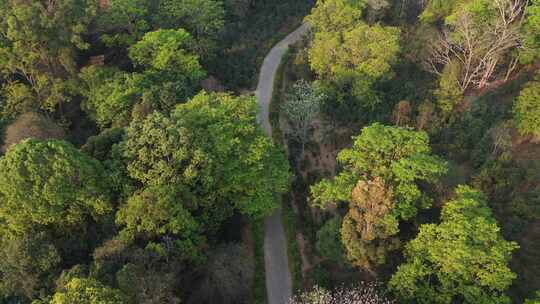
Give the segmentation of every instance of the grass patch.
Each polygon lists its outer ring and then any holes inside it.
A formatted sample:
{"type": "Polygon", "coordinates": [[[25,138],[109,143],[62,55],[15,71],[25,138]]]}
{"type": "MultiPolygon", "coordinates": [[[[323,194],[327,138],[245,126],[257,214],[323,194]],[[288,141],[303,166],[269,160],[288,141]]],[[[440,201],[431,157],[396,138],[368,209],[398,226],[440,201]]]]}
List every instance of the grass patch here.
{"type": "Polygon", "coordinates": [[[265,273],[264,250],[264,224],[263,220],[254,220],[251,224],[254,247],[255,274],[253,288],[253,304],[266,304],[266,292],[265,273]]]}

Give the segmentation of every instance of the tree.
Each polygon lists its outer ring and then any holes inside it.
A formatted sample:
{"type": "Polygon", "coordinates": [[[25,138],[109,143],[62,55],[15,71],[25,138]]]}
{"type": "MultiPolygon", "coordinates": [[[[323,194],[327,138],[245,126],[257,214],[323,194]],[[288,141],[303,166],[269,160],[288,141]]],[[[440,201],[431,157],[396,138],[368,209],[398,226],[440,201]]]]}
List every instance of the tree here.
{"type": "Polygon", "coordinates": [[[189,197],[182,197],[181,193],[172,187],[160,187],[156,186],[147,188],[137,192],[129,198],[127,204],[121,207],[116,216],[116,220],[118,224],[125,226],[121,232],[122,235],[128,239],[133,239],[137,236],[143,235],[151,239],[158,237],[173,236],[180,239],[182,250],[186,252],[196,252],[198,247],[204,240],[200,234],[201,230],[200,225],[187,208],[191,201],[189,197]]]}
{"type": "Polygon", "coordinates": [[[145,69],[140,75],[133,76],[134,80],[134,87],[139,90],[143,102],[151,102],[154,109],[169,111],[180,102],[184,102],[195,94],[200,86],[200,81],[207,75],[199,63],[199,56],[188,49],[193,41],[191,35],[181,28],[177,30],[159,30],[147,33],[143,38],[129,49],[129,56],[136,65],[145,69]]]}
{"type": "Polygon", "coordinates": [[[25,139],[31,138],[43,140],[54,139],[61,139],[66,135],[63,129],[57,125],[50,119],[34,112],[29,112],[20,116],[11,124],[5,129],[4,140],[4,144],[2,148],[3,153],[7,151],[9,147],[20,142],[25,139]]]}
{"type": "Polygon", "coordinates": [[[244,303],[249,302],[254,274],[254,269],[253,260],[247,253],[246,248],[239,244],[227,244],[216,249],[209,255],[208,262],[203,271],[203,278],[199,284],[194,294],[190,299],[190,303],[221,303],[225,304],[244,303]]]}
{"type": "Polygon", "coordinates": [[[233,207],[250,216],[259,217],[269,214],[276,206],[275,193],[283,193],[287,188],[289,175],[287,162],[283,153],[267,138],[263,135],[256,122],[256,101],[251,97],[236,97],[226,94],[210,94],[202,92],[187,103],[178,105],[169,118],[156,112],[141,121],[134,121],[127,131],[127,138],[123,147],[130,175],[145,185],[152,186],[169,185],[187,191],[194,207],[202,207],[219,212],[233,207]]]}
{"type": "Polygon", "coordinates": [[[153,109],[171,111],[178,102],[183,102],[188,98],[192,97],[200,86],[200,81],[207,75],[199,63],[199,56],[187,50],[192,42],[191,34],[181,29],[177,30],[159,30],[147,33],[143,38],[129,49],[129,56],[135,64],[146,69],[139,77],[135,77],[134,88],[140,88],[143,102],[147,99],[154,104],[153,109]],[[163,94],[164,89],[167,93],[163,94]]]}
{"type": "Polygon", "coordinates": [[[393,111],[392,114],[392,122],[397,126],[402,127],[406,127],[410,125],[411,123],[412,108],[410,102],[406,100],[402,100],[395,106],[393,111]]]}
{"type": "Polygon", "coordinates": [[[536,59],[540,57],[540,0],[531,0],[530,5],[526,8],[525,12],[526,16],[526,20],[522,28],[523,42],[523,47],[520,51],[520,58],[522,63],[532,63],[536,59]]]}
{"type": "Polygon", "coordinates": [[[81,147],[81,151],[94,158],[98,160],[103,162],[110,158],[113,148],[117,144],[122,141],[123,137],[125,133],[125,130],[120,128],[110,128],[103,131],[97,135],[89,137],[86,143],[81,147]]]}
{"type": "Polygon", "coordinates": [[[337,263],[342,264],[344,263],[345,259],[344,260],[345,255],[343,245],[340,238],[340,229],[342,225],[342,221],[341,217],[337,216],[327,221],[317,233],[317,239],[316,246],[317,252],[322,258],[326,258],[337,263]]]}
{"type": "Polygon", "coordinates": [[[311,290],[305,292],[291,299],[290,304],[339,304],[343,303],[366,304],[392,304],[396,302],[385,296],[381,290],[382,288],[376,283],[365,283],[363,282],[357,285],[347,288],[344,287],[329,291],[323,288],[316,286],[311,290]]]}
{"type": "Polygon", "coordinates": [[[184,258],[178,254],[178,248],[172,245],[172,239],[167,239],[159,243],[147,243],[146,248],[141,248],[132,242],[128,243],[117,238],[108,241],[94,252],[94,262],[91,275],[109,284],[115,284],[118,288],[128,299],[127,303],[164,303],[177,304],[181,302],[178,296],[180,286],[188,285],[187,281],[182,283],[182,273],[189,281],[189,285],[193,284],[193,277],[185,273],[189,271],[183,264],[184,258]]]}
{"type": "Polygon", "coordinates": [[[537,291],[534,298],[525,300],[524,304],[539,304],[540,302],[540,291],[537,291]]]}
{"type": "Polygon", "coordinates": [[[322,103],[325,100],[326,96],[311,85],[304,81],[300,81],[293,85],[291,94],[287,98],[286,102],[282,105],[282,111],[287,117],[292,124],[291,129],[287,131],[291,136],[299,140],[302,146],[301,154],[304,155],[305,145],[310,139],[311,132],[314,128],[314,120],[320,115],[322,103]]]}
{"type": "Polygon", "coordinates": [[[109,126],[123,126],[128,125],[131,117],[131,111],[134,105],[141,97],[140,88],[136,87],[134,79],[130,74],[111,68],[91,66],[83,69],[79,75],[81,80],[81,86],[79,90],[84,99],[82,105],[82,107],[97,124],[103,128],[109,126]]]}
{"type": "Polygon", "coordinates": [[[199,78],[204,77],[204,73],[198,61],[198,56],[186,50],[192,41],[191,35],[182,28],[177,30],[159,30],[147,33],[144,37],[129,49],[129,55],[135,64],[147,68],[152,68],[158,70],[174,70],[180,73],[190,74],[190,78],[199,78]]]}
{"type": "Polygon", "coordinates": [[[528,83],[524,89],[522,90],[513,107],[513,112],[514,120],[521,135],[529,135],[540,136],[540,82],[538,81],[528,83]]]}
{"type": "Polygon", "coordinates": [[[7,81],[2,87],[0,93],[0,103],[0,115],[2,116],[2,120],[7,121],[16,119],[16,117],[28,112],[38,112],[41,108],[31,88],[25,84],[19,81],[7,81]]]}
{"type": "Polygon", "coordinates": [[[445,67],[450,64],[459,64],[459,84],[463,93],[470,88],[477,88],[481,89],[487,86],[497,77],[502,75],[506,81],[519,62],[519,57],[513,56],[512,52],[522,45],[522,37],[519,31],[528,0],[500,0],[492,1],[474,0],[457,3],[450,16],[445,19],[446,26],[439,39],[430,46],[430,55],[425,64],[429,70],[439,75],[443,73],[445,67]]]}
{"type": "Polygon", "coordinates": [[[429,0],[425,8],[420,17],[423,22],[429,23],[433,23],[437,21],[443,20],[447,17],[453,13],[457,5],[466,1],[460,0],[429,0]]]}
{"type": "Polygon", "coordinates": [[[367,11],[366,18],[370,24],[382,19],[385,15],[388,10],[391,6],[391,5],[390,1],[386,0],[367,0],[367,11]]]}
{"type": "Polygon", "coordinates": [[[58,291],[55,293],[49,304],[124,304],[128,303],[126,297],[119,291],[106,286],[102,284],[98,281],[90,278],[86,279],[82,278],[74,278],[66,285],[64,290],[58,291]]]}
{"type": "Polygon", "coordinates": [[[222,1],[216,0],[162,0],[160,4],[159,11],[157,23],[161,24],[168,28],[184,28],[194,36],[195,40],[195,49],[200,56],[207,57],[217,47],[216,42],[225,25],[225,10],[222,1]]]}
{"type": "Polygon", "coordinates": [[[187,50],[192,40],[190,35],[180,28],[179,30],[160,30],[148,33],[139,41],[130,47],[129,55],[132,60],[141,70],[140,72],[128,73],[111,68],[91,67],[83,69],[80,75],[83,85],[79,90],[84,97],[83,107],[102,128],[109,126],[120,127],[128,125],[131,120],[134,108],[138,105],[148,106],[151,110],[168,111],[172,110],[177,103],[184,102],[194,95],[199,87],[200,80],[206,75],[199,62],[198,56],[187,50]]]}
{"type": "Polygon", "coordinates": [[[505,241],[500,234],[500,230],[487,204],[485,196],[480,192],[466,186],[459,186],[456,191],[456,198],[443,206],[441,224],[425,224],[421,226],[417,237],[408,244],[405,251],[406,262],[400,266],[390,281],[389,286],[405,300],[414,299],[420,303],[453,303],[458,300],[464,303],[510,303],[508,297],[504,295],[504,291],[509,287],[516,276],[508,267],[508,263],[514,250],[518,248],[517,243],[505,241]]]}
{"type": "Polygon", "coordinates": [[[332,180],[324,180],[310,188],[314,205],[323,208],[332,203],[348,202],[349,210],[344,219],[341,230],[342,239],[349,258],[355,265],[368,268],[384,262],[387,251],[397,247],[397,240],[394,236],[398,233],[398,224],[400,220],[409,220],[417,214],[419,208],[428,208],[431,204],[431,199],[419,188],[419,183],[433,183],[448,170],[446,162],[431,154],[427,133],[396,127],[384,126],[377,123],[363,129],[361,134],[356,138],[352,148],[341,151],[338,156],[338,161],[344,169],[332,180]]]}
{"type": "Polygon", "coordinates": [[[107,179],[101,164],[78,151],[69,143],[57,140],[43,141],[28,139],[10,148],[4,157],[0,161],[0,195],[3,199],[0,205],[0,219],[15,231],[24,231],[35,225],[52,225],[62,228],[80,224],[84,222],[87,216],[96,218],[111,211],[107,179]]]}
{"type": "Polygon", "coordinates": [[[349,203],[349,211],[344,218],[341,229],[341,239],[346,249],[348,259],[356,266],[371,270],[373,265],[380,265],[385,263],[387,252],[398,249],[400,244],[399,238],[395,236],[399,232],[398,219],[392,212],[395,208],[394,196],[392,189],[386,189],[386,185],[382,182],[380,178],[376,178],[372,181],[362,181],[361,179],[353,190],[351,200],[349,203]]]}
{"type": "Polygon", "coordinates": [[[363,0],[359,1],[335,0],[318,0],[310,15],[305,18],[311,25],[315,32],[340,32],[350,30],[362,23],[362,9],[366,7],[367,1],[363,0]]]}
{"type": "Polygon", "coordinates": [[[434,93],[438,107],[443,117],[448,118],[453,114],[455,109],[463,100],[463,92],[460,86],[460,72],[461,66],[457,63],[450,63],[445,66],[439,80],[439,86],[434,93]]]}
{"type": "Polygon", "coordinates": [[[140,39],[145,33],[151,29],[150,17],[151,1],[145,0],[109,0],[109,4],[106,10],[100,14],[97,20],[97,24],[100,31],[105,33],[101,35],[102,41],[109,46],[130,46],[140,39]]]}
{"type": "Polygon", "coordinates": [[[0,9],[1,28],[0,36],[4,43],[0,45],[0,70],[14,79],[20,79],[31,88],[32,95],[41,108],[52,111],[57,105],[70,100],[73,90],[73,84],[67,80],[76,73],[76,51],[87,49],[89,45],[83,40],[83,36],[96,13],[97,5],[96,1],[90,0],[55,1],[25,1],[7,0],[0,9]]]}
{"type": "Polygon", "coordinates": [[[335,1],[321,1],[307,19],[313,24],[314,38],[309,49],[310,66],[322,81],[336,88],[340,91],[347,91],[350,86],[350,94],[362,102],[364,106],[373,108],[379,101],[372,87],[376,81],[387,78],[391,75],[391,65],[397,61],[397,55],[399,51],[399,29],[392,27],[386,27],[379,25],[370,26],[360,21],[361,9],[341,0],[335,1]],[[342,21],[335,16],[344,15],[342,21]]]}
{"type": "Polygon", "coordinates": [[[31,300],[50,289],[53,285],[55,276],[60,272],[60,266],[61,258],[58,251],[52,243],[53,239],[49,235],[44,232],[33,231],[23,234],[12,234],[2,230],[2,235],[0,238],[0,298],[6,296],[19,296],[31,300]]]}

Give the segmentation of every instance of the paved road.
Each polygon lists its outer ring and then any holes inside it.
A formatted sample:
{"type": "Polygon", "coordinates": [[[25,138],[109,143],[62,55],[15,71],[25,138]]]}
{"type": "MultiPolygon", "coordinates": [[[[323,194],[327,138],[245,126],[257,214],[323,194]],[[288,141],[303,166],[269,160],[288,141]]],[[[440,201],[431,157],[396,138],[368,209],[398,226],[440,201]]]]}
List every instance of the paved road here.
{"type": "MultiPolygon", "coordinates": [[[[268,304],[283,304],[287,303],[292,294],[292,285],[290,272],[288,263],[287,246],[281,215],[281,209],[278,209],[273,215],[265,219],[264,255],[265,259],[265,266],[266,284],[268,304]]],[[[273,48],[264,60],[260,73],[256,94],[260,109],[257,119],[268,136],[272,135],[271,126],[269,122],[269,105],[271,100],[275,76],[283,56],[287,50],[288,46],[299,40],[306,32],[308,28],[307,25],[302,25],[273,48]]]]}

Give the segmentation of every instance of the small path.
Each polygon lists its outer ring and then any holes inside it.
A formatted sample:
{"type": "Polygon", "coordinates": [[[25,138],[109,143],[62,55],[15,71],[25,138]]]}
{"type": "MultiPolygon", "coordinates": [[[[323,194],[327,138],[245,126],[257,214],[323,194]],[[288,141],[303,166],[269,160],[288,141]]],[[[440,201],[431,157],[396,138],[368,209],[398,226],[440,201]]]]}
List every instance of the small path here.
{"type": "MultiPolygon", "coordinates": [[[[264,255],[265,263],[266,288],[268,304],[287,304],[292,294],[292,284],[288,261],[287,244],[282,221],[282,213],[280,208],[270,216],[265,219],[264,255]]],[[[265,58],[261,69],[256,94],[260,109],[257,119],[266,134],[271,137],[272,131],[269,119],[269,106],[271,101],[276,74],[281,62],[283,56],[290,45],[298,41],[308,31],[308,26],[304,24],[276,45],[265,58]]]]}

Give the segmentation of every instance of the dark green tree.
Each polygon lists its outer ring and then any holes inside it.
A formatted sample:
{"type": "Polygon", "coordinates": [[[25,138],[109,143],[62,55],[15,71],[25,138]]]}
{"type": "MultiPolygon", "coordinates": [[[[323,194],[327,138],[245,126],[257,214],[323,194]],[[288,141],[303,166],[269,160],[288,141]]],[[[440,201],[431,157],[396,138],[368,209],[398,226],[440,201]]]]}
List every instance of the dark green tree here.
{"type": "Polygon", "coordinates": [[[107,46],[120,46],[127,47],[133,44],[143,37],[144,34],[152,29],[150,18],[152,6],[151,5],[152,1],[146,0],[109,0],[109,4],[105,11],[101,12],[97,19],[97,25],[102,34],[101,39],[107,46]]]}
{"type": "Polygon", "coordinates": [[[316,245],[317,253],[322,257],[341,264],[345,261],[345,254],[343,245],[341,241],[340,232],[342,224],[342,219],[338,216],[327,221],[317,233],[317,240],[316,245]]]}
{"type": "Polygon", "coordinates": [[[3,230],[0,239],[0,298],[10,296],[17,296],[31,300],[36,298],[41,294],[46,294],[53,286],[55,276],[59,274],[61,264],[61,258],[58,251],[55,247],[52,242],[51,236],[44,232],[32,231],[22,234],[13,234],[3,230]]]}
{"type": "Polygon", "coordinates": [[[207,58],[218,46],[219,35],[225,27],[225,9],[222,1],[218,0],[161,0],[158,15],[159,20],[155,23],[162,25],[166,28],[185,28],[194,38],[194,48],[203,58],[207,58]]]}

